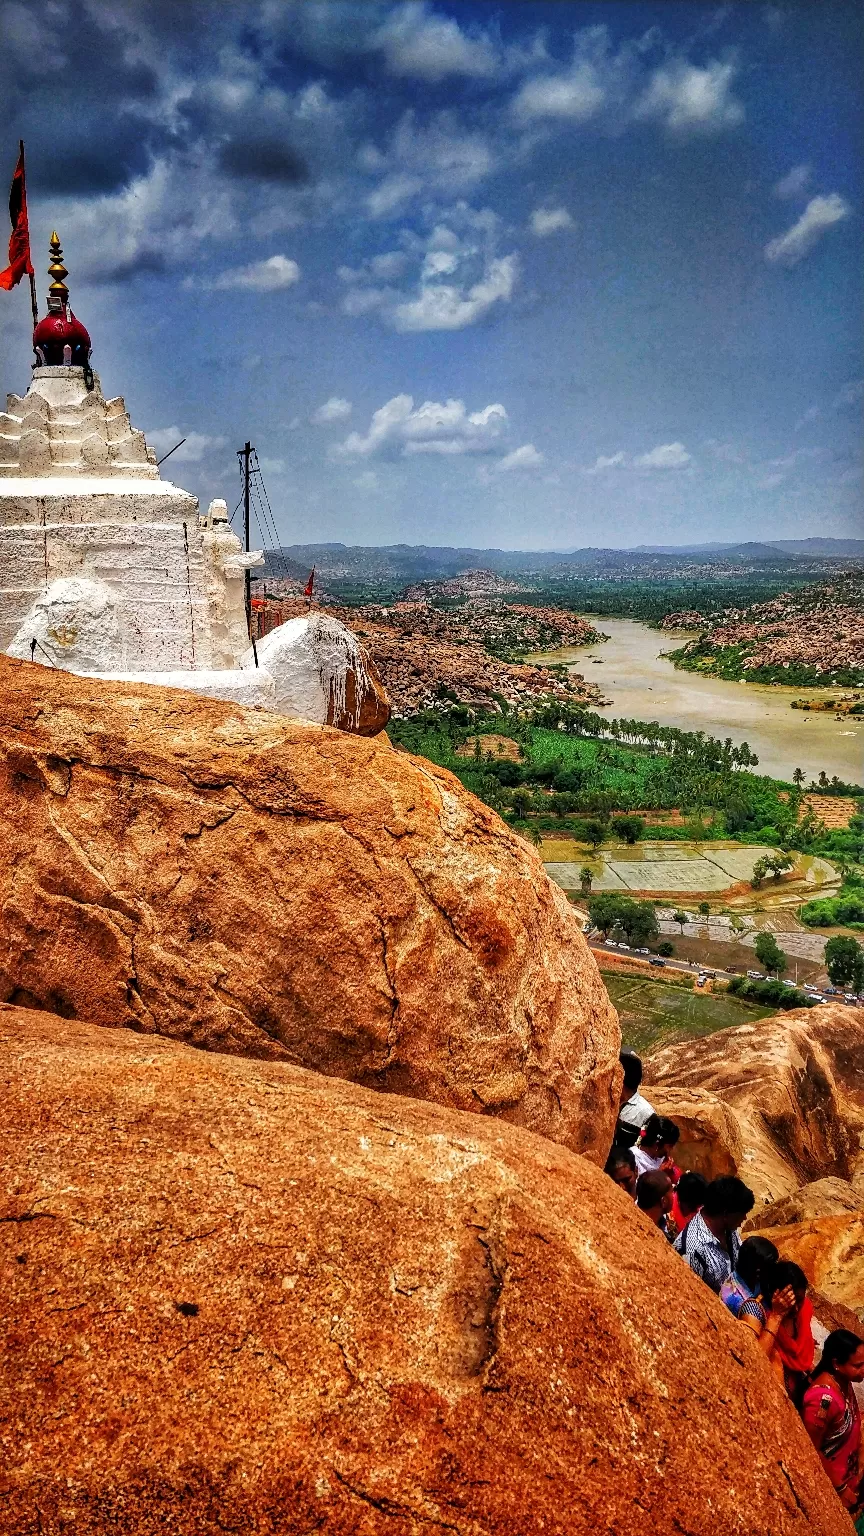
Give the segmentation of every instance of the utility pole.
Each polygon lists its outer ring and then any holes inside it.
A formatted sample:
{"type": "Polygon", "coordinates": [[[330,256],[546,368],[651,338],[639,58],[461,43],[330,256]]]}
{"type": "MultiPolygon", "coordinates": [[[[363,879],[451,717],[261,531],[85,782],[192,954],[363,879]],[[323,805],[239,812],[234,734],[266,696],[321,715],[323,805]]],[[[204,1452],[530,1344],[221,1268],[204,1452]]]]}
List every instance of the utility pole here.
{"type": "MultiPolygon", "coordinates": [[[[244,483],[244,545],[247,555],[250,550],[250,460],[253,449],[247,440],[242,451],[238,451],[238,456],[242,459],[244,483]]],[[[247,564],[245,572],[245,604],[247,628],[252,647],[256,668],[258,665],[257,647],[252,627],[251,572],[247,564]]]]}

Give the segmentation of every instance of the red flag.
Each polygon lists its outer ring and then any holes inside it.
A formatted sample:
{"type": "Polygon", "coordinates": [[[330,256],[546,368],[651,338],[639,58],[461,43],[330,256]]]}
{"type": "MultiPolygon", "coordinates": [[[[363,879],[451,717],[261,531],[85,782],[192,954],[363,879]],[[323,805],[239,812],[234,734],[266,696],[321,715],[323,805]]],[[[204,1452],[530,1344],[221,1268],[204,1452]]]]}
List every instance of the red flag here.
{"type": "Polygon", "coordinates": [[[315,567],[313,567],[304,590],[304,595],[311,598],[313,592],[315,573],[315,567]]]}
{"type": "Polygon", "coordinates": [[[33,274],[30,253],[29,228],[27,211],[23,144],[22,143],[10,190],[9,207],[12,230],[9,246],[9,267],[0,274],[0,288],[10,290],[20,282],[23,276],[33,274]]]}

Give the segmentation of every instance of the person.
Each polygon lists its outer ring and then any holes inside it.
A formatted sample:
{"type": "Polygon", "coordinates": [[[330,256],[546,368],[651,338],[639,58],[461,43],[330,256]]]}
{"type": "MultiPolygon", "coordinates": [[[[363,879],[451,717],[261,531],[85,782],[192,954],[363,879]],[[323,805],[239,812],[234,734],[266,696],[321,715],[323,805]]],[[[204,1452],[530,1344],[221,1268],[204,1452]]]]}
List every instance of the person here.
{"type": "Polygon", "coordinates": [[[634,1149],[637,1171],[640,1175],[649,1172],[662,1171],[671,1175],[673,1184],[677,1182],[678,1170],[674,1168],[671,1157],[672,1150],[680,1138],[680,1131],[672,1120],[659,1114],[653,1113],[643,1126],[638,1143],[634,1149]]]}
{"type": "Polygon", "coordinates": [[[638,1179],[636,1187],[636,1202],[638,1207],[670,1241],[673,1235],[667,1225],[667,1220],[672,1207],[672,1182],[668,1174],[660,1170],[643,1173],[638,1179]]]}
{"type": "Polygon", "coordinates": [[[864,1342],[853,1332],[841,1328],[829,1334],[825,1340],[819,1365],[803,1395],[802,1416],[807,1431],[819,1454],[823,1467],[846,1509],[854,1516],[861,1502],[861,1471],[859,1467],[861,1436],[861,1416],[852,1384],[864,1380],[864,1342]]]}
{"type": "Polygon", "coordinates": [[[692,1270],[717,1294],[737,1263],[741,1244],[738,1229],[755,1204],[753,1192],[737,1177],[727,1175],[712,1180],[706,1189],[702,1210],[693,1217],[675,1241],[675,1248],[692,1270]]]}
{"type": "Polygon", "coordinates": [[[769,1272],[763,1288],[766,1305],[772,1308],[778,1295],[786,1292],[794,1298],[781,1320],[776,1336],[773,1361],[782,1374],[787,1393],[799,1410],[813,1365],[815,1352],[815,1343],[812,1332],[813,1308],[807,1294],[808,1282],[803,1270],[795,1263],[781,1259],[769,1272]]]}
{"type": "Polygon", "coordinates": [[[653,1107],[639,1091],[643,1075],[643,1066],[640,1057],[632,1050],[624,1047],[618,1056],[623,1070],[624,1076],[614,1141],[616,1145],[631,1147],[636,1143],[642,1127],[654,1112],[653,1107]]]}
{"type": "Polygon", "coordinates": [[[604,1170],[611,1179],[617,1184],[635,1201],[636,1197],[637,1174],[635,1158],[632,1150],[626,1147],[613,1147],[607,1159],[604,1170]]]}
{"type": "Polygon", "coordinates": [[[720,1299],[733,1315],[740,1319],[748,1318],[757,1325],[754,1330],[758,1333],[767,1322],[767,1311],[762,1298],[763,1279],[777,1262],[779,1257],[777,1247],[767,1238],[758,1235],[748,1238],[741,1244],[733,1270],[721,1285],[719,1293],[720,1299]]]}
{"type": "Polygon", "coordinates": [[[695,1171],[686,1171],[681,1174],[673,1194],[673,1202],[669,1220],[675,1236],[681,1233],[695,1214],[702,1208],[707,1181],[703,1175],[695,1171]]]}

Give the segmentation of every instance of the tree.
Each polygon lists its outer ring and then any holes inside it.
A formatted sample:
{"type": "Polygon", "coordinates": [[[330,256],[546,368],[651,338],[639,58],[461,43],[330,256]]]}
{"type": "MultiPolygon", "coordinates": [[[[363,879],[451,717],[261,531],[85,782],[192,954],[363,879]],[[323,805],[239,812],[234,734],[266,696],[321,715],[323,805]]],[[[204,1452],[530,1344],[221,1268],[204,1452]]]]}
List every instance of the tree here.
{"type": "Polygon", "coordinates": [[[542,844],[542,835],[540,831],[536,826],[532,825],[527,830],[527,836],[534,846],[539,848],[542,844]]]}
{"type": "Polygon", "coordinates": [[[613,893],[595,895],[588,901],[588,912],[593,926],[603,933],[605,938],[619,919],[621,898],[613,893]]]}
{"type": "Polygon", "coordinates": [[[657,937],[659,931],[655,911],[652,903],[647,901],[635,901],[625,897],[621,902],[620,916],[618,920],[626,935],[628,942],[635,947],[644,947],[657,937]]]}
{"type": "Polygon", "coordinates": [[[595,820],[589,820],[584,823],[583,829],[586,840],[596,849],[603,841],[606,834],[606,828],[602,822],[595,820]]]}
{"type": "Polygon", "coordinates": [[[803,785],[806,776],[803,770],[799,766],[792,775],[793,781],[799,788],[803,785]]]}
{"type": "Polygon", "coordinates": [[[674,947],[670,940],[663,940],[656,946],[657,954],[664,957],[668,957],[674,955],[674,947]]]}
{"type": "Polygon", "coordinates": [[[688,915],[685,911],[677,910],[673,914],[673,921],[679,924],[682,936],[683,936],[684,927],[688,920],[688,915]]]}
{"type": "Polygon", "coordinates": [[[644,829],[645,823],[644,818],[637,816],[618,816],[612,822],[612,832],[622,838],[625,843],[632,846],[639,840],[644,829]]]}
{"type": "Polygon", "coordinates": [[[827,971],[832,984],[839,987],[848,987],[856,992],[864,991],[864,949],[854,938],[842,936],[834,936],[826,942],[824,954],[827,971]]]}
{"type": "Polygon", "coordinates": [[[750,884],[753,889],[759,889],[763,882],[771,867],[771,863],[769,857],[763,856],[756,861],[753,868],[750,884]]]}
{"type": "Polygon", "coordinates": [[[580,871],[580,889],[584,899],[590,895],[593,881],[593,875],[591,870],[587,865],[583,865],[580,871]]]}
{"type": "Polygon", "coordinates": [[[706,917],[710,915],[710,904],[706,901],[701,901],[698,908],[700,914],[706,917]]]}
{"type": "Polygon", "coordinates": [[[524,788],[519,788],[514,791],[511,802],[512,807],[516,815],[520,820],[526,817],[533,804],[533,799],[530,792],[524,788]]]}
{"type": "Polygon", "coordinates": [[[779,947],[773,934],[769,932],[760,932],[757,937],[755,947],[756,958],[768,973],[775,972],[779,977],[786,968],[786,957],[784,953],[779,947]]]}

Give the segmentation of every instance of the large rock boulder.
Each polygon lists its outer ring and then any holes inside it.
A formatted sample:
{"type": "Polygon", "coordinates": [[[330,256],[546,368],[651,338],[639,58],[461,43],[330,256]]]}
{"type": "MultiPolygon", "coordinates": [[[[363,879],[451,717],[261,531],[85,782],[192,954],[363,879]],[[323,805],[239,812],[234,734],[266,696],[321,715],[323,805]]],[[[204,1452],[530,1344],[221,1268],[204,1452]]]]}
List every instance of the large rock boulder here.
{"type": "Polygon", "coordinates": [[[241,663],[244,668],[264,667],[274,679],[277,711],[283,714],[363,735],[375,735],[387,726],[391,707],[376,667],[353,632],[332,615],[316,613],[293,618],[273,630],[246,652],[241,663]]]}
{"type": "Polygon", "coordinates": [[[755,1344],[621,1192],[587,1161],[512,1126],[335,1082],[285,1065],[202,1054],[169,1041],[0,1009],[1,1153],[6,1175],[0,1223],[4,1268],[0,1525],[16,1535],[216,1536],[227,1531],[415,1536],[437,1530],[472,1536],[631,1536],[634,1530],[702,1536],[845,1536],[851,1527],[784,1392],[755,1344]]]}
{"type": "Polygon", "coordinates": [[[802,1184],[830,1176],[847,1180],[854,1175],[864,1121],[864,1014],[855,1009],[832,1004],[785,1013],[662,1049],[650,1058],[646,1071],[647,1093],[658,1110],[693,1121],[700,1115],[703,1131],[713,1116],[715,1138],[684,1135],[680,1149],[686,1167],[689,1141],[701,1140],[696,1166],[715,1173],[735,1171],[764,1202],[790,1194],[802,1184]]]}
{"type": "Polygon", "coordinates": [[[445,771],[367,739],[170,690],[104,682],[0,658],[0,999],[186,1040],[209,1049],[285,1059],[331,1075],[512,1120],[603,1160],[612,1134],[619,1081],[617,1020],[577,922],[532,849],[445,771]]]}
{"type": "Polygon", "coordinates": [[[762,1230],[804,1222],[823,1217],[864,1212],[864,1191],[845,1180],[828,1177],[803,1186],[790,1195],[776,1201],[762,1210],[746,1224],[748,1231],[762,1230]]]}
{"type": "Polygon", "coordinates": [[[767,1234],[777,1247],[782,1257],[800,1264],[812,1286],[831,1302],[840,1303],[857,1314],[860,1321],[864,1321],[864,1210],[799,1220],[789,1225],[771,1227],[767,1234]]]}

